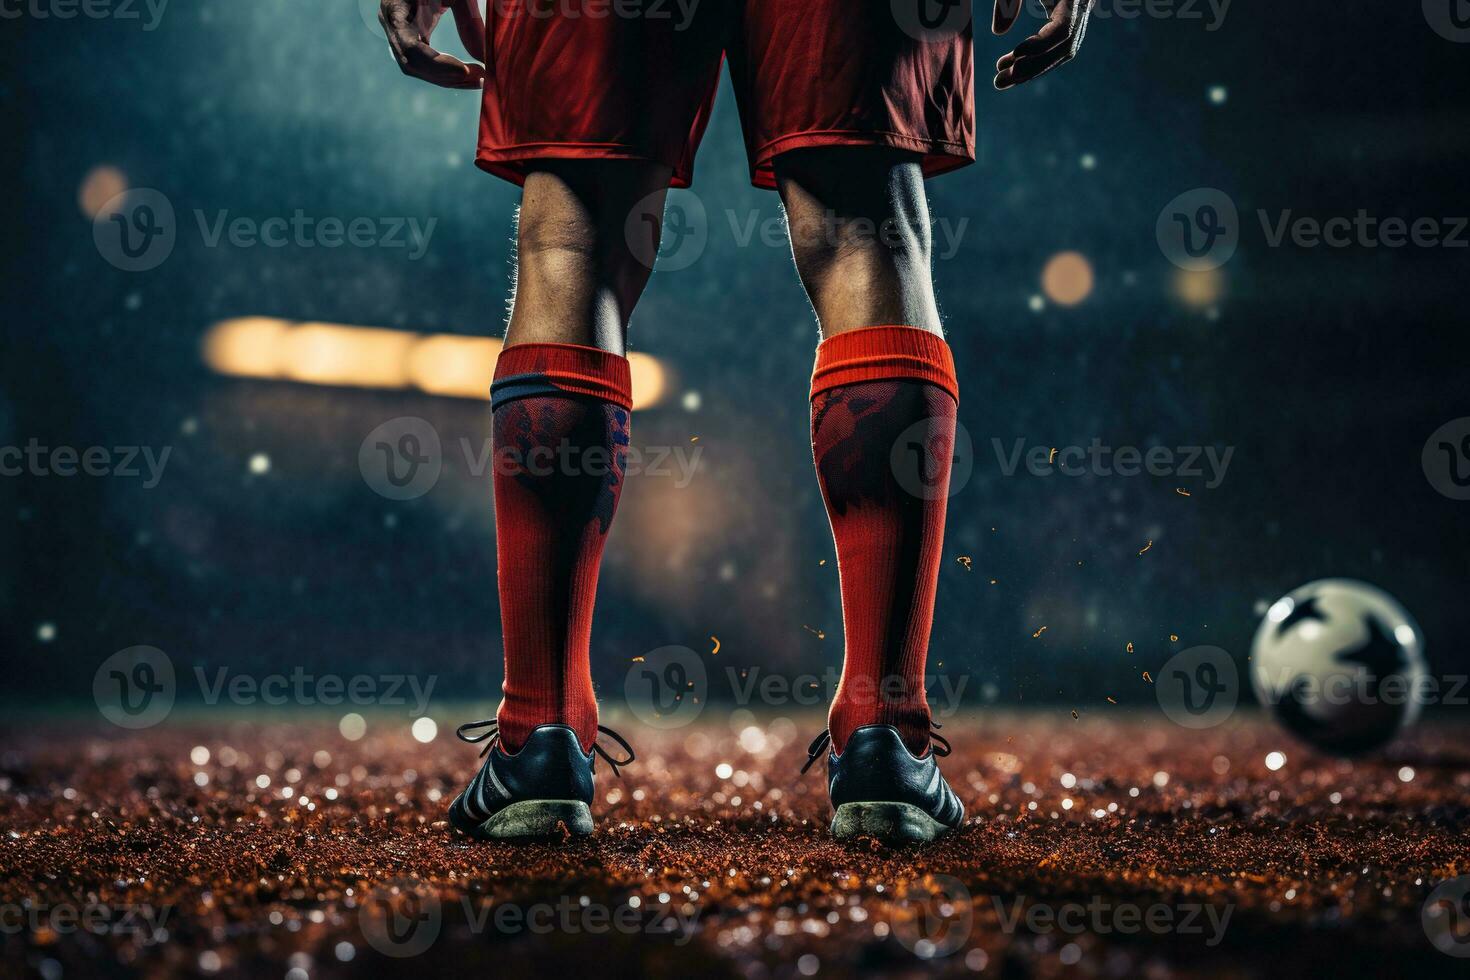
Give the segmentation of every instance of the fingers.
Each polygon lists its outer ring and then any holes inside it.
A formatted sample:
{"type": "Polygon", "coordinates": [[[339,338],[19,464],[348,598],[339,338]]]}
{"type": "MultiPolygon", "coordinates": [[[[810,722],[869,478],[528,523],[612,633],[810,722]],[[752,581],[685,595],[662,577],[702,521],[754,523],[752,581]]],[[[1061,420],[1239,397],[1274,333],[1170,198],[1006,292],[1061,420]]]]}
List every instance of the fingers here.
{"type": "Polygon", "coordinates": [[[1089,0],[1080,0],[1076,5],[1068,0],[1063,0],[1053,9],[1051,19],[1034,35],[1026,39],[1012,51],[997,61],[994,88],[1002,91],[1031,80],[1071,60],[1076,54],[1082,41],[1091,4],[1089,0]]]}
{"type": "Polygon", "coordinates": [[[1015,49],[998,60],[996,64],[997,73],[1002,71],[1018,60],[1043,54],[1053,48],[1059,43],[1069,40],[1069,25],[1056,21],[1049,21],[1035,34],[1020,43],[1015,49]]]}
{"type": "Polygon", "coordinates": [[[483,85],[484,69],[479,65],[468,65],[453,56],[439,52],[430,46],[414,20],[416,5],[409,0],[384,0],[380,10],[379,19],[387,35],[390,47],[401,69],[405,74],[446,88],[473,89],[483,85]]]}
{"type": "Polygon", "coordinates": [[[992,30],[995,35],[1002,35],[1009,31],[1016,21],[1024,0],[995,0],[993,17],[992,30]]]}
{"type": "Polygon", "coordinates": [[[1075,55],[1075,48],[1068,40],[1041,54],[1026,58],[1019,59],[997,73],[994,83],[996,90],[1003,91],[1032,80],[1047,72],[1072,60],[1075,55]]]}

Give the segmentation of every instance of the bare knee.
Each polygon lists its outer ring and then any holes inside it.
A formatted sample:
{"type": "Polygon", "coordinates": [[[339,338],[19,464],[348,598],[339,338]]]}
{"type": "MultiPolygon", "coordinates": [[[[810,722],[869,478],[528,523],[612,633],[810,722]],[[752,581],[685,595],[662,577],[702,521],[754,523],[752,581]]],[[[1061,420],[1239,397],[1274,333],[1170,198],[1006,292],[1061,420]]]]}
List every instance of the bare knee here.
{"type": "Polygon", "coordinates": [[[648,280],[657,246],[656,234],[667,178],[666,168],[633,162],[588,164],[559,163],[533,172],[526,181],[517,227],[516,289],[507,341],[513,343],[553,339],[621,351],[628,320],[648,280]],[[636,247],[651,221],[654,232],[652,251],[645,256],[636,247]]]}
{"type": "Polygon", "coordinates": [[[777,179],[786,211],[796,267],[826,334],[880,322],[902,322],[937,331],[939,327],[930,278],[931,232],[919,163],[912,157],[879,150],[829,149],[786,155],[776,161],[777,179]]]}

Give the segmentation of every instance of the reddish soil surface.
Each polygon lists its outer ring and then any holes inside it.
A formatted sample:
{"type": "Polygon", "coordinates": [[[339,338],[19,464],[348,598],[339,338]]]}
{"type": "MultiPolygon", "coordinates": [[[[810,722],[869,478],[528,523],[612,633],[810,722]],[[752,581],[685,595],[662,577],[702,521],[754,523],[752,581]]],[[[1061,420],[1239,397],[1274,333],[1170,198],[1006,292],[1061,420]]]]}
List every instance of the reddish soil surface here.
{"type": "Polygon", "coordinates": [[[741,711],[664,733],[621,724],[640,754],[620,780],[601,770],[592,839],[519,846],[467,842],[443,823],[444,807],[478,765],[477,750],[454,740],[447,718],[429,745],[413,740],[406,719],[369,716],[367,737],[348,742],[332,720],[292,723],[174,719],[144,733],[56,722],[8,726],[0,767],[0,974],[327,977],[363,974],[569,977],[891,975],[1182,977],[1192,976],[1453,975],[1467,964],[1434,948],[1420,912],[1436,884],[1470,872],[1470,745],[1465,728],[1426,725],[1379,756],[1349,762],[1313,754],[1259,719],[1197,732],[1138,717],[1075,720],[1064,710],[952,720],[944,728],[956,751],[942,766],[969,810],[964,830],[938,844],[907,852],[832,841],[821,771],[797,775],[820,718],[755,718],[741,711]],[[1287,758],[1275,772],[1264,761],[1275,750],[1287,758]]]}

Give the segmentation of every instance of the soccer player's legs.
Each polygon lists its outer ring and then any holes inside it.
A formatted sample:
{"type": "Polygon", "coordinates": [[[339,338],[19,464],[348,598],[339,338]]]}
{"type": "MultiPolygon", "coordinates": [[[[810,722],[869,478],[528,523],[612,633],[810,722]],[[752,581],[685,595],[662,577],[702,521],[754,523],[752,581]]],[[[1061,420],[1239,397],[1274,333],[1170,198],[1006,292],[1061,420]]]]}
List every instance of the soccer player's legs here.
{"type": "Polygon", "coordinates": [[[929,231],[920,164],[914,156],[878,148],[799,150],[776,159],[775,170],[786,209],[797,268],[823,333],[812,389],[812,430],[815,461],[836,543],[844,611],[845,668],[830,717],[834,747],[840,752],[855,729],[868,724],[894,725],[913,754],[922,755],[929,747],[930,719],[922,683],[940,553],[957,392],[949,351],[941,335],[931,281],[929,231]],[[902,485],[889,462],[894,444],[910,436],[932,460],[926,471],[934,491],[902,485]]]}
{"type": "Polygon", "coordinates": [[[629,365],[623,355],[628,321],[651,272],[646,256],[636,255],[626,227],[643,228],[647,217],[656,230],[670,173],[663,165],[643,161],[538,161],[526,180],[518,223],[517,277],[505,349],[499,361],[492,392],[498,568],[506,667],[504,697],[499,714],[501,738],[513,752],[541,724],[566,724],[589,749],[596,735],[597,713],[589,667],[591,617],[602,550],[622,488],[622,462],[628,445],[631,402],[629,365]]]}
{"type": "MultiPolygon", "coordinates": [[[[957,415],[958,386],[949,349],[942,336],[930,272],[930,235],[920,156],[877,146],[795,150],[774,159],[774,173],[787,212],[794,257],[822,333],[811,390],[813,456],[837,552],[844,625],[844,668],[829,716],[829,785],[835,813],[832,828],[837,837],[873,836],[898,842],[928,841],[958,826],[964,809],[937,770],[924,679],[941,552],[957,415]],[[916,458],[911,480],[893,462],[896,448],[916,458]]],[[[826,744],[823,738],[813,744],[813,763],[826,744]]]]}
{"type": "Polygon", "coordinates": [[[592,761],[600,726],[590,667],[592,618],[602,553],[623,488],[632,401],[630,370],[624,354],[628,321],[650,274],[670,167],[634,160],[552,160],[529,162],[518,221],[517,276],[509,328],[491,389],[493,466],[498,578],[505,665],[504,695],[495,721],[483,723],[475,740],[490,739],[483,768],[450,807],[451,820],[461,831],[483,837],[534,837],[564,826],[577,834],[591,831],[592,761]]]}

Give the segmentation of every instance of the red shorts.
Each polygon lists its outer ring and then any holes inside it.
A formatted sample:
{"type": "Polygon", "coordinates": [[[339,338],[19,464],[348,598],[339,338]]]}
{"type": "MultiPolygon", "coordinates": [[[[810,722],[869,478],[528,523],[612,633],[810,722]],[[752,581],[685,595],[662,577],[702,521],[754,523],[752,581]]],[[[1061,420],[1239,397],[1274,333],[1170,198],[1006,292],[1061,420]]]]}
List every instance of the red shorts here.
{"type": "Polygon", "coordinates": [[[926,176],[946,171],[974,160],[973,39],[965,0],[963,24],[920,24],[913,18],[931,0],[488,0],[489,59],[476,164],[490,172],[522,184],[533,160],[552,158],[644,159],[671,166],[673,187],[690,186],[695,154],[712,109],[722,61],[728,57],[754,185],[773,188],[772,159],[788,150],[819,146],[885,146],[921,153],[926,176]]]}

